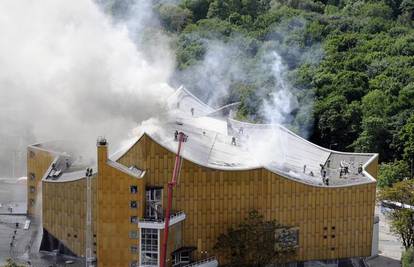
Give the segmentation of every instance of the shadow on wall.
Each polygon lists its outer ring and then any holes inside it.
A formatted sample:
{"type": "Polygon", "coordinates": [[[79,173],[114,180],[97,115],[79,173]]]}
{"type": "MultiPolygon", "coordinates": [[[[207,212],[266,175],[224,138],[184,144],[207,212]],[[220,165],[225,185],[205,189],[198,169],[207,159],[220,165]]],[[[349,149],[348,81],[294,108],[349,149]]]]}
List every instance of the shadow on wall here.
{"type": "Polygon", "coordinates": [[[40,248],[41,251],[49,251],[51,252],[56,251],[57,253],[66,255],[71,256],[77,256],[57,239],[45,229],[43,229],[43,236],[40,248]]]}

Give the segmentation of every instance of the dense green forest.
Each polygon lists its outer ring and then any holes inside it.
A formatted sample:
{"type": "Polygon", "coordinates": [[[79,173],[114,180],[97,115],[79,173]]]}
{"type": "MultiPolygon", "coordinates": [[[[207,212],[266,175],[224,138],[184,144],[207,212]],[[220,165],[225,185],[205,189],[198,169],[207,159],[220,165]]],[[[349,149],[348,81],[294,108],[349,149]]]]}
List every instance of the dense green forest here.
{"type": "MultiPolygon", "coordinates": [[[[263,100],[278,84],[264,62],[264,54],[273,50],[279,54],[287,68],[284,76],[298,100],[298,107],[290,111],[290,120],[285,122],[291,128],[319,145],[337,150],[363,152],[378,152],[382,163],[379,186],[386,186],[412,175],[414,152],[414,0],[386,0],[380,1],[346,0],[304,1],[294,0],[189,0],[173,1],[157,0],[154,7],[165,31],[173,37],[177,63],[175,82],[184,84],[199,95],[203,95],[206,85],[193,80],[208,80],[191,70],[201,63],[217,43],[231,47],[218,56],[227,69],[226,58],[239,67],[237,72],[228,71],[215,83],[208,85],[214,91],[221,81],[226,80],[227,94],[220,98],[221,104],[241,101],[237,116],[246,120],[259,121],[263,120],[259,110],[263,100]]],[[[122,10],[122,4],[115,7],[122,10]]],[[[213,68],[220,68],[219,63],[213,68]]]]}

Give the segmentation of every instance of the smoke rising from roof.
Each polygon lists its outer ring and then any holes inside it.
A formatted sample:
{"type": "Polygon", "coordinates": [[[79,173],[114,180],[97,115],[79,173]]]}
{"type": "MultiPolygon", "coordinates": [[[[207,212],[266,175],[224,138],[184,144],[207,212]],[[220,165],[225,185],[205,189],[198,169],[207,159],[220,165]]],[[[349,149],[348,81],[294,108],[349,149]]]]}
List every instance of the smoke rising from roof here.
{"type": "Polygon", "coordinates": [[[291,33],[287,30],[295,27],[302,31],[306,25],[299,19],[294,19],[279,27],[276,27],[262,44],[252,43],[248,37],[237,35],[220,40],[215,37],[209,38],[198,36],[197,32],[188,33],[187,39],[196,40],[202,44],[205,50],[203,59],[193,65],[175,73],[176,84],[183,84],[197,96],[210,105],[216,107],[233,102],[240,101],[251,109],[249,120],[267,123],[280,124],[292,129],[305,138],[309,136],[312,120],[313,95],[311,91],[293,86],[290,80],[292,65],[297,66],[301,64],[317,64],[323,56],[323,52],[319,44],[314,44],[310,47],[301,48],[297,45],[291,44],[288,48],[283,42],[283,38],[287,38],[291,33]],[[244,99],[235,97],[234,89],[240,85],[246,86],[246,93],[244,99]]]}
{"type": "Polygon", "coordinates": [[[262,107],[261,112],[265,117],[267,122],[274,124],[282,124],[290,123],[289,119],[291,119],[291,112],[294,110],[299,108],[299,104],[296,96],[292,93],[292,89],[286,80],[286,67],[283,62],[281,57],[276,51],[270,51],[266,56],[264,60],[270,67],[271,72],[275,79],[275,89],[270,92],[268,98],[264,99],[262,107]]]}
{"type": "Polygon", "coordinates": [[[97,135],[105,135],[113,144],[122,140],[137,123],[161,112],[164,107],[163,99],[174,91],[166,84],[174,67],[174,61],[168,48],[168,39],[160,33],[153,34],[150,45],[140,38],[139,30],[144,28],[146,23],[151,23],[150,28],[155,30],[156,26],[151,18],[151,6],[142,1],[139,11],[133,14],[135,22],[114,22],[91,0],[74,1],[54,0],[31,1],[27,0],[16,1],[6,0],[0,2],[0,102],[0,122],[3,129],[0,133],[2,139],[0,161],[4,163],[11,157],[7,152],[16,148],[8,143],[6,134],[16,136],[25,147],[28,143],[56,139],[67,139],[86,142],[82,147],[94,158],[95,142],[97,135]],[[133,26],[135,30],[133,35],[127,30],[133,26]]]}
{"type": "Polygon", "coordinates": [[[200,33],[196,31],[187,33],[186,40],[194,40],[201,44],[205,50],[204,57],[194,65],[176,73],[178,84],[183,84],[197,96],[210,105],[217,107],[230,102],[241,101],[244,109],[248,110],[247,119],[253,121],[270,125],[265,126],[269,130],[257,132],[244,129],[246,138],[240,137],[243,144],[256,160],[264,165],[271,164],[276,160],[281,166],[286,163],[286,158],[292,145],[286,134],[282,134],[278,125],[282,125],[292,130],[305,138],[309,137],[312,125],[312,111],[314,98],[311,91],[306,88],[299,88],[294,85],[291,78],[296,74],[291,72],[302,64],[317,65],[323,56],[323,51],[318,43],[307,46],[301,46],[298,36],[302,36],[305,28],[305,22],[299,18],[295,18],[284,21],[270,32],[263,42],[255,42],[250,38],[239,33],[234,33],[224,37],[220,35],[200,33]]]}

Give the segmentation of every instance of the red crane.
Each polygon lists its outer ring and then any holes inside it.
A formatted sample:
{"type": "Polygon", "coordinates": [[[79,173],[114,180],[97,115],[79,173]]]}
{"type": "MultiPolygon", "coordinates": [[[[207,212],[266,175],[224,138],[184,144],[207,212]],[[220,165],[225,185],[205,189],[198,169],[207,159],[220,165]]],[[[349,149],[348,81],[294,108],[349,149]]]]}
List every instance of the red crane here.
{"type": "Polygon", "coordinates": [[[183,132],[175,133],[175,138],[178,142],[178,148],[175,160],[175,164],[174,166],[172,180],[168,184],[168,198],[167,207],[165,211],[164,237],[161,249],[161,253],[160,264],[161,267],[166,267],[166,258],[167,248],[169,229],[170,215],[172,206],[173,190],[177,183],[177,177],[178,179],[181,163],[181,158],[180,154],[183,141],[186,142],[187,136],[183,132]]]}

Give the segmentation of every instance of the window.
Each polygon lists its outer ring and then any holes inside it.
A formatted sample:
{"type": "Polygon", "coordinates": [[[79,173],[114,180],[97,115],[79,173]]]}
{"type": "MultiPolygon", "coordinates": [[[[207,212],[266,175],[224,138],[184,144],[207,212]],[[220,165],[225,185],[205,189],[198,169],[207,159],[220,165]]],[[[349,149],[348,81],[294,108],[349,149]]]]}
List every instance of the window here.
{"type": "Polygon", "coordinates": [[[137,201],[130,201],[130,208],[135,209],[138,207],[137,201]]]}
{"type": "Polygon", "coordinates": [[[326,239],[327,239],[327,235],[324,235],[323,238],[326,239]]]}
{"type": "Polygon", "coordinates": [[[146,229],[145,228],[141,229],[142,233],[141,234],[142,250],[145,251],[150,251],[150,252],[154,251],[158,251],[158,230],[156,229],[146,229]]]}
{"type": "Polygon", "coordinates": [[[35,178],[35,173],[31,172],[29,174],[29,178],[30,180],[34,180],[35,178]]]}
{"type": "Polygon", "coordinates": [[[137,216],[131,216],[130,218],[130,222],[133,224],[138,224],[138,220],[137,216]]]}
{"type": "Polygon", "coordinates": [[[150,253],[146,252],[141,254],[143,264],[153,266],[157,266],[158,260],[158,254],[156,253],[150,253]]]}
{"type": "Polygon", "coordinates": [[[146,217],[150,218],[154,218],[156,219],[160,217],[162,217],[162,189],[161,187],[157,187],[155,188],[151,188],[146,190],[146,204],[147,202],[146,209],[146,217]]]}
{"type": "Polygon", "coordinates": [[[138,253],[138,246],[136,245],[131,245],[130,249],[131,253],[136,254],[138,253]]]}
{"type": "Polygon", "coordinates": [[[130,193],[133,194],[137,194],[138,192],[138,187],[135,185],[131,185],[130,188],[130,193]]]}
{"type": "Polygon", "coordinates": [[[331,235],[332,238],[336,238],[335,237],[334,233],[333,235],[331,235]]]}
{"type": "Polygon", "coordinates": [[[35,187],[34,186],[30,186],[30,192],[33,193],[35,192],[35,187]]]}
{"type": "Polygon", "coordinates": [[[332,226],[332,230],[335,230],[335,226],[332,226]]]}
{"type": "Polygon", "coordinates": [[[129,237],[132,239],[138,239],[139,236],[138,231],[134,230],[133,230],[129,232],[129,237]]]}
{"type": "Polygon", "coordinates": [[[335,248],[333,247],[332,246],[331,251],[335,251],[335,248]]]}
{"type": "Polygon", "coordinates": [[[75,233],[74,238],[77,238],[77,235],[75,233]]]}
{"type": "Polygon", "coordinates": [[[180,259],[181,262],[185,263],[189,263],[190,259],[190,255],[187,253],[182,253],[180,259]]]}
{"type": "Polygon", "coordinates": [[[141,261],[142,265],[158,266],[158,238],[159,234],[157,229],[150,229],[142,228],[141,231],[141,261]]]}
{"type": "Polygon", "coordinates": [[[146,191],[146,194],[147,200],[152,201],[156,201],[161,200],[162,194],[162,188],[151,188],[146,191]]]}
{"type": "Polygon", "coordinates": [[[185,251],[181,252],[175,253],[172,255],[172,263],[174,267],[176,266],[180,266],[185,265],[190,263],[190,251],[185,251]]]}

